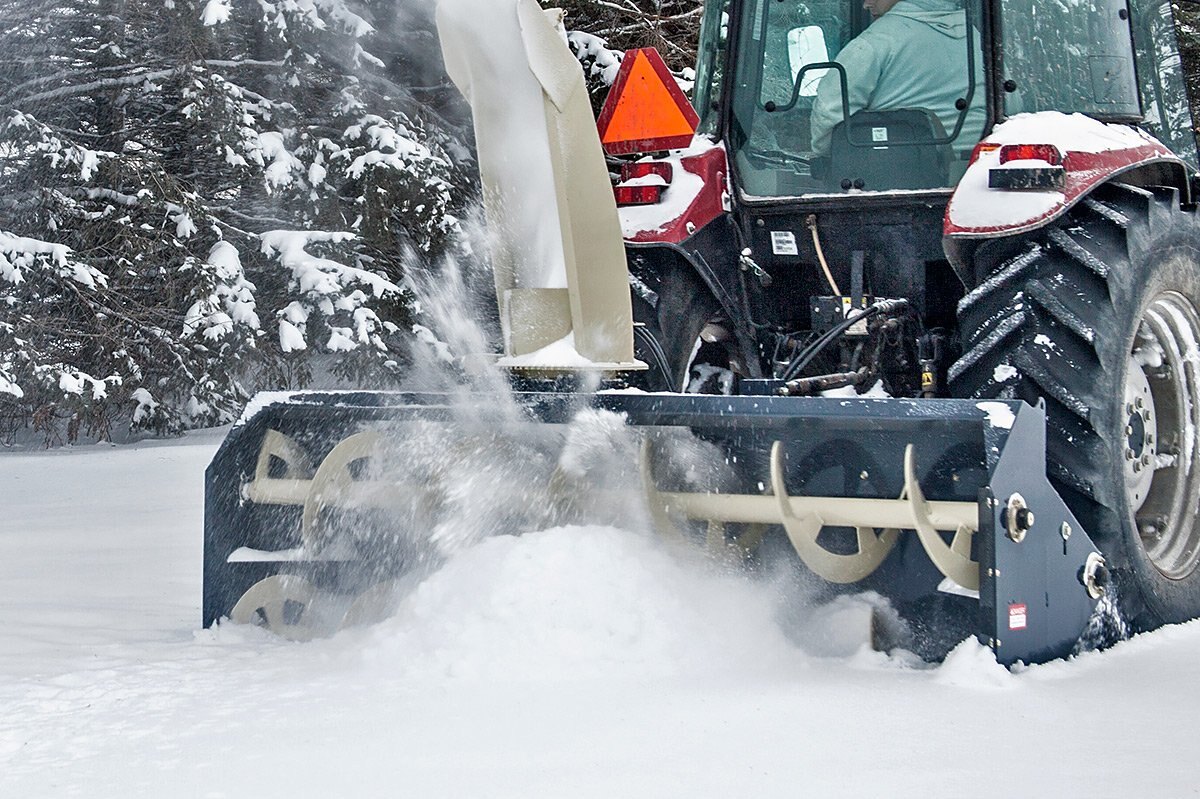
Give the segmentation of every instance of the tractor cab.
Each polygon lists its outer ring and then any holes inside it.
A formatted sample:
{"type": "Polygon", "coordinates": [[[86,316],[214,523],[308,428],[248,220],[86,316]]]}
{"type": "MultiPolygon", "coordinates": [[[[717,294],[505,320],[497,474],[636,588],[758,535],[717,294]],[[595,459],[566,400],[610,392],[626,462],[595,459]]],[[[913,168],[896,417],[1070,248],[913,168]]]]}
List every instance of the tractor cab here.
{"type": "Polygon", "coordinates": [[[730,0],[708,4],[702,27],[695,96],[702,131],[724,139],[743,199],[795,197],[859,191],[952,189],[962,177],[977,142],[993,124],[1019,113],[1052,110],[1141,125],[1193,165],[1195,150],[1178,52],[1155,44],[1174,40],[1169,6],[1155,0],[1098,0],[1094,3],[985,2],[977,0],[877,0],[863,4],[858,0],[730,0]]]}

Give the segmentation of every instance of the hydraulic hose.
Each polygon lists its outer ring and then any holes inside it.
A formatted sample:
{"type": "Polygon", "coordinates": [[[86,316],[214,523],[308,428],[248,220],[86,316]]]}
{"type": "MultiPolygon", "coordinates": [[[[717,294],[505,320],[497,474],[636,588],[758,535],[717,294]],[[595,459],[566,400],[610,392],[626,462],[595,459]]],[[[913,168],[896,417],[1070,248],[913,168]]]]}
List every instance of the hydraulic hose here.
{"type": "Polygon", "coordinates": [[[785,381],[793,380],[813,359],[857,322],[882,314],[893,314],[906,308],[909,304],[907,299],[888,299],[877,301],[861,312],[848,316],[807,346],[791,359],[779,377],[785,381]]]}

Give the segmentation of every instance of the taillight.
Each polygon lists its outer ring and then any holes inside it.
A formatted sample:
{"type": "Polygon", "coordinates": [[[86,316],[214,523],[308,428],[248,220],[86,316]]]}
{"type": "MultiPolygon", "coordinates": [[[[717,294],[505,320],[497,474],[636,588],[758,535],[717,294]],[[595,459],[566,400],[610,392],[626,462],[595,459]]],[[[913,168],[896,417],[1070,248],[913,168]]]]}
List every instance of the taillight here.
{"type": "Polygon", "coordinates": [[[633,186],[618,186],[613,188],[617,205],[642,205],[653,204],[658,202],[665,187],[661,185],[637,185],[633,186]]]}
{"type": "Polygon", "coordinates": [[[975,145],[975,146],[970,157],[970,163],[974,163],[984,152],[992,152],[1000,148],[1000,145],[993,143],[981,141],[975,145]]]}
{"type": "Polygon", "coordinates": [[[670,163],[658,161],[640,161],[623,164],[621,168],[620,183],[613,189],[617,205],[645,205],[657,203],[672,179],[673,169],[670,163]]]}
{"type": "Polygon", "coordinates": [[[672,178],[673,172],[672,166],[669,162],[655,161],[641,161],[624,163],[621,168],[621,183],[637,178],[643,178],[654,175],[662,178],[665,184],[669,184],[672,178]]]}
{"type": "Polygon", "coordinates": [[[1000,147],[999,154],[999,163],[1003,164],[1013,161],[1041,161],[1054,166],[1061,165],[1063,160],[1062,152],[1055,146],[1048,144],[1008,144],[1000,147]]]}

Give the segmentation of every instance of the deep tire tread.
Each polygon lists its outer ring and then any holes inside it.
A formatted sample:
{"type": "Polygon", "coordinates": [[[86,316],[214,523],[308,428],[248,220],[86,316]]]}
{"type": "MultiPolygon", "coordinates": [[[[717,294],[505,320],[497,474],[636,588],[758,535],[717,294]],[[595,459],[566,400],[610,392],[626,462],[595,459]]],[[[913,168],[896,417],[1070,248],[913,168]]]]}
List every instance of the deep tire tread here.
{"type": "Polygon", "coordinates": [[[1166,247],[1197,252],[1200,233],[1195,211],[1181,208],[1179,190],[1169,187],[1144,188],[1114,183],[1101,186],[1053,225],[1016,239],[990,242],[974,250],[974,273],[980,281],[958,305],[962,356],[949,370],[950,392],[957,397],[1021,399],[1032,404],[1044,398],[1047,411],[1047,473],[1082,523],[1092,532],[1122,586],[1122,600],[1129,615],[1159,621],[1180,613],[1161,604],[1144,576],[1137,579],[1129,550],[1138,534],[1120,519],[1125,503],[1123,486],[1114,484],[1112,463],[1122,444],[1112,415],[1123,384],[1130,331],[1138,309],[1138,285],[1156,251],[1166,247]],[[991,254],[1016,252],[1005,259],[991,254]]]}

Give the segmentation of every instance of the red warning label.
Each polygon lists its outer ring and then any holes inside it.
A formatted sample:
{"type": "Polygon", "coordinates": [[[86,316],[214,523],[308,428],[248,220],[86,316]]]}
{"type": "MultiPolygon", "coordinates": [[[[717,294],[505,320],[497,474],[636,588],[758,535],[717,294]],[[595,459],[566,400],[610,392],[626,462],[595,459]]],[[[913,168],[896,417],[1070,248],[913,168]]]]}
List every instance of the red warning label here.
{"type": "Polygon", "coordinates": [[[1027,625],[1027,606],[1024,604],[1010,604],[1008,611],[1008,626],[1010,630],[1019,630],[1026,629],[1027,625]]]}

